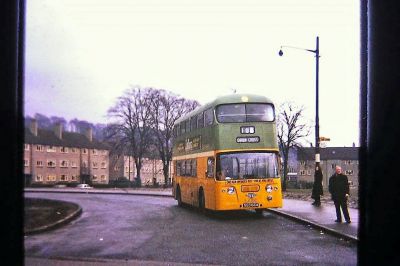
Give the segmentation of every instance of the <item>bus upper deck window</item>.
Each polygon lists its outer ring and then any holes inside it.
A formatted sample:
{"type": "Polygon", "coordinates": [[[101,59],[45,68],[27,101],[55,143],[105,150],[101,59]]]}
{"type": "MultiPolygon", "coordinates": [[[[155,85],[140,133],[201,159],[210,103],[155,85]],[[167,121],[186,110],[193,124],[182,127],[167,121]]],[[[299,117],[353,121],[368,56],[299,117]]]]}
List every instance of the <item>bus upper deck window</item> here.
{"type": "Polygon", "coordinates": [[[245,105],[243,104],[228,104],[224,105],[221,105],[217,107],[217,118],[218,122],[224,123],[231,122],[245,122],[246,117],[245,114],[245,105]]]}
{"type": "Polygon", "coordinates": [[[188,132],[186,133],[190,132],[190,120],[189,119],[185,121],[186,132],[188,132]]]}
{"type": "Polygon", "coordinates": [[[268,104],[246,104],[246,121],[249,122],[263,121],[265,122],[274,120],[274,111],[272,105],[268,104]]]}
{"type": "Polygon", "coordinates": [[[209,109],[204,112],[204,122],[205,126],[208,126],[213,124],[213,109],[209,109]]]}
{"type": "Polygon", "coordinates": [[[274,109],[272,104],[260,103],[251,103],[245,104],[241,103],[239,104],[224,104],[217,107],[216,111],[216,115],[218,122],[222,123],[253,122],[269,122],[274,121],[274,109]]]}
{"type": "Polygon", "coordinates": [[[180,135],[184,134],[185,132],[186,126],[185,128],[185,124],[183,121],[180,125],[180,135]]]}
{"type": "Polygon", "coordinates": [[[197,129],[197,116],[195,116],[191,118],[190,121],[190,128],[192,132],[194,130],[197,129]]]}
{"type": "Polygon", "coordinates": [[[197,117],[198,121],[197,122],[198,128],[203,128],[204,126],[204,114],[202,111],[200,114],[199,113],[197,117]]]}

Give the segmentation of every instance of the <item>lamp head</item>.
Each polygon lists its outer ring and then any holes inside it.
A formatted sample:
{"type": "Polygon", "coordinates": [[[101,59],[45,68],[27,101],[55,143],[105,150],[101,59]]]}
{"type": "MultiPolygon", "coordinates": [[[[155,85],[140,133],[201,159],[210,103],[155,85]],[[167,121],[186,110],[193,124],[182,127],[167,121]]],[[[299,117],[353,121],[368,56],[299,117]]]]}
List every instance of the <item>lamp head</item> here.
{"type": "Polygon", "coordinates": [[[283,52],[281,48],[279,51],[279,56],[283,56],[283,52]]]}

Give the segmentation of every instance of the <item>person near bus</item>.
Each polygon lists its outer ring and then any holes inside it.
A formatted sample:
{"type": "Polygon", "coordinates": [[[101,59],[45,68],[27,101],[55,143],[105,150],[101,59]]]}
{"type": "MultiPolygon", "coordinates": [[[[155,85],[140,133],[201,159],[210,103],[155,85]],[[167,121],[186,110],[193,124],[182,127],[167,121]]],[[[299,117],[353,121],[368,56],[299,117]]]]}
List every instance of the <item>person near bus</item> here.
{"type": "Polygon", "coordinates": [[[340,166],[336,166],[335,172],[329,179],[329,192],[331,193],[334,203],[336,211],[336,218],[335,222],[342,222],[341,210],[345,219],[346,223],[351,223],[350,217],[347,205],[347,203],[349,196],[349,187],[348,178],[346,175],[342,174],[342,170],[340,166]]]}
{"type": "Polygon", "coordinates": [[[321,205],[320,197],[323,195],[323,187],[322,183],[323,175],[321,170],[319,166],[317,166],[316,169],[314,176],[314,183],[313,185],[311,198],[315,200],[314,201],[312,204],[313,205],[318,206],[317,207],[321,205]]]}

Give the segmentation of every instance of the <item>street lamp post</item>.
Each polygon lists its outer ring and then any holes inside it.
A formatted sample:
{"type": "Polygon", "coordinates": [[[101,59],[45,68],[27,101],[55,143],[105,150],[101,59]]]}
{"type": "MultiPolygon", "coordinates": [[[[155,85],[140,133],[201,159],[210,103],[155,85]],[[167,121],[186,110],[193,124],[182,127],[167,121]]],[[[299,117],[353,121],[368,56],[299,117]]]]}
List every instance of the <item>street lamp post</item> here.
{"type": "Polygon", "coordinates": [[[320,148],[319,127],[319,38],[317,35],[316,40],[316,49],[314,50],[307,49],[291,46],[281,46],[281,48],[279,52],[279,56],[283,56],[283,52],[282,49],[283,47],[303,50],[314,53],[315,54],[316,62],[316,101],[315,132],[315,171],[320,170],[320,148]]]}

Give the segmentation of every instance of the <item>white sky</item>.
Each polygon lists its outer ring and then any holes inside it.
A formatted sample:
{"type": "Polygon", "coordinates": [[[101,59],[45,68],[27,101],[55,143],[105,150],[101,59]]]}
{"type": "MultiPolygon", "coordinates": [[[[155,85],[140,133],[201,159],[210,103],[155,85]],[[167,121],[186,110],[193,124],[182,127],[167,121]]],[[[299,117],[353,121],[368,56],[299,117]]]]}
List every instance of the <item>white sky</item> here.
{"type": "MultiPolygon", "coordinates": [[[[68,120],[76,118],[94,123],[106,123],[106,112],[130,85],[168,90],[190,99],[197,99],[202,105],[218,96],[229,93],[234,89],[239,93],[252,93],[266,95],[278,106],[285,101],[292,101],[307,108],[305,114],[314,128],[315,108],[315,55],[310,52],[283,47],[284,57],[277,55],[281,45],[293,46],[314,50],[317,36],[320,40],[320,70],[319,97],[320,135],[332,138],[326,146],[351,146],[353,142],[359,145],[359,60],[360,38],[359,1],[351,0],[139,0],[28,0],[27,5],[25,92],[25,115],[40,113],[50,116],[62,116],[68,120]]],[[[308,139],[314,143],[314,130],[308,139]]]]}

